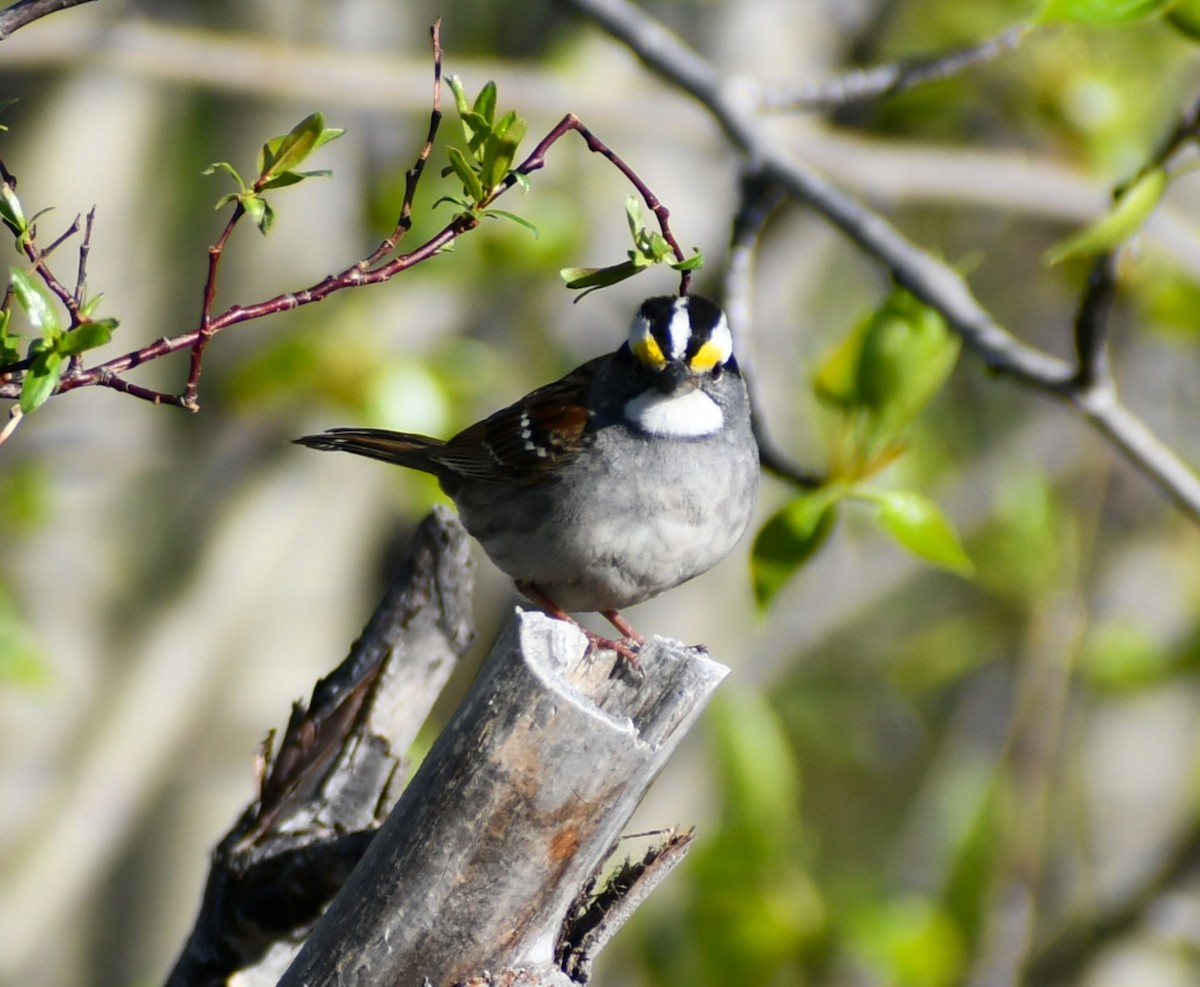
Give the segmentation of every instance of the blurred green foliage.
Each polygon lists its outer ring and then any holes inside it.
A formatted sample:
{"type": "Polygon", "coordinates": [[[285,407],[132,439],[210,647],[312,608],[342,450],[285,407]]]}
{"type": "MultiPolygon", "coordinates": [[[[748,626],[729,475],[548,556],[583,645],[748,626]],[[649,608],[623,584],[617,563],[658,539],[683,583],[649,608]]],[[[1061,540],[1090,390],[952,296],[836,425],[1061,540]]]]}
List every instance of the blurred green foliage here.
{"type": "MultiPolygon", "coordinates": [[[[1031,952],[1076,914],[1100,914],[1122,844],[1105,828],[1135,823],[1147,807],[1101,804],[1112,769],[1094,736],[1139,703],[1193,702],[1200,655],[1196,537],[1081,424],[1048,454],[1030,439],[1068,415],[986,376],[940,319],[903,290],[879,286],[845,248],[807,254],[809,227],[779,225],[764,242],[763,305],[802,336],[798,360],[768,348],[755,363],[783,396],[768,409],[783,422],[796,411],[795,444],[826,481],[811,491],[768,480],[752,560],[752,590],[762,612],[760,639],[742,629],[737,672],[707,715],[707,772],[680,822],[713,809],[688,860],[612,946],[628,984],[933,986],[970,982],[1000,920],[996,891],[1025,876],[1039,893],[1031,952]],[[1035,672],[1038,649],[1065,600],[1085,614],[1076,649],[1066,655],[1067,699],[1034,709],[1065,732],[1041,766],[1049,776],[1037,798],[1023,796],[1025,736],[1014,696],[1035,672]],[[1043,823],[1046,846],[1032,874],[1021,870],[1014,819],[1043,823]],[[887,576],[896,542],[934,564],[887,576]],[[855,560],[850,577],[837,570],[839,551],[855,560]]],[[[353,291],[217,340],[209,351],[202,416],[154,415],[159,434],[115,442],[89,461],[71,430],[23,433],[0,453],[0,553],[8,586],[18,586],[27,544],[36,567],[65,510],[97,519],[116,551],[104,568],[127,579],[122,615],[137,629],[235,498],[229,490],[288,455],[287,439],[311,425],[358,423],[446,435],[621,339],[628,298],[620,287],[570,311],[554,272],[591,261],[604,223],[620,233],[619,259],[632,236],[659,251],[646,224],[624,212],[626,189],[601,197],[600,158],[562,146],[529,188],[504,199],[540,236],[509,222],[487,223],[386,290],[353,291]],[[70,479],[44,465],[63,444],[97,477],[128,461],[131,485],[111,501],[61,503],[70,479]]],[[[1055,19],[1011,54],[957,76],[836,112],[833,123],[886,147],[1026,155],[1124,193],[1097,227],[1065,211],[1010,213],[1006,200],[896,202],[893,219],[931,250],[971,269],[972,286],[1016,334],[1065,354],[1084,269],[1079,256],[1047,270],[1045,251],[1087,252],[1124,243],[1113,359],[1128,399],[1151,412],[1188,460],[1197,461],[1195,350],[1200,304],[1195,264],[1139,231],[1154,206],[1190,221],[1191,174],[1142,169],[1197,89],[1196,4],[1086,0],[912,0],[882,5],[856,26],[827,23],[831,64],[866,65],[975,43],[1020,20],[1055,19]]],[[[236,242],[219,303],[243,303],[312,282],[371,247],[395,224],[403,187],[428,123],[428,108],[378,121],[374,105],[337,111],[348,137],[321,151],[337,161],[334,182],[307,183],[278,197],[275,236],[236,242]],[[308,227],[309,194],[331,197],[352,190],[308,227]]],[[[551,95],[537,108],[483,85],[495,63],[462,74],[469,133],[444,125],[416,200],[406,250],[447,223],[435,201],[457,195],[472,209],[509,173],[517,121],[567,112],[539,70],[571,73],[575,59],[604,57],[590,30],[557,15],[537,22],[527,5],[476,3],[445,11],[450,62],[468,52],[507,58],[499,67],[551,95]]],[[[191,179],[216,156],[239,160],[307,109],[207,93],[173,105],[154,141],[154,169],[140,181],[141,217],[160,217],[172,234],[159,260],[169,298],[146,332],[177,331],[198,306],[205,247],[220,234],[207,187],[191,179]]],[[[725,206],[735,178],[723,173],[688,202],[714,138],[639,80],[639,104],[615,106],[606,121],[628,160],[657,174],[656,192],[697,227],[725,206]]],[[[12,322],[0,324],[0,352],[13,361],[42,339],[31,408],[72,350],[53,302],[25,273],[14,275],[12,322]]],[[[0,591],[0,687],[36,695],[57,674],[15,592],[0,591]]],[[[741,15],[721,3],[655,5],[699,49],[717,45],[741,15]]],[[[428,480],[393,470],[397,513],[418,513],[436,494],[428,480]]],[[[283,135],[268,142],[257,166],[265,184],[295,172],[283,135]]],[[[705,291],[715,290],[728,216],[718,215],[706,245],[705,291]]],[[[311,117],[292,130],[293,148],[315,150],[325,122],[311,117]]],[[[14,192],[2,206],[16,237],[30,224],[14,192]]],[[[17,139],[39,110],[22,104],[5,114],[17,139]]],[[[268,223],[252,180],[232,195],[268,223]]],[[[725,622],[740,618],[731,593],[710,607],[725,622]]],[[[758,51],[723,53],[755,73],[758,51]]],[[[117,936],[95,934],[114,965],[117,936]]],[[[1139,739],[1161,758],[1152,721],[1139,739]]],[[[1195,830],[1195,805],[1171,833],[1195,830]]],[[[124,931],[139,939],[145,925],[132,913],[124,931]]],[[[110,969],[94,983],[129,983],[110,969]]]]}
{"type": "Polygon", "coordinates": [[[960,338],[952,334],[941,315],[902,289],[895,289],[879,307],[866,315],[823,359],[813,379],[817,400],[832,411],[829,461],[819,487],[799,492],[762,526],[755,540],[751,562],[755,593],[760,605],[769,604],[793,572],[810,561],[832,533],[843,501],[857,501],[871,505],[882,530],[907,549],[927,561],[967,575],[972,567],[953,524],[931,499],[915,491],[877,489],[866,482],[900,458],[907,449],[901,437],[912,421],[937,393],[953,369],[960,349],[960,338]]]}

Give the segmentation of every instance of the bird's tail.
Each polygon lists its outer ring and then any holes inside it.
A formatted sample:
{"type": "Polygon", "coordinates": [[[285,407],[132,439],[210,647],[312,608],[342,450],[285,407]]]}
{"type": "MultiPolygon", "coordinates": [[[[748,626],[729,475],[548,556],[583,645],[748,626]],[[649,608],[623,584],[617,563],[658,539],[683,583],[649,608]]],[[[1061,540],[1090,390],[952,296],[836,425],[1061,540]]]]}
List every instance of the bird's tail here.
{"type": "Polygon", "coordinates": [[[321,434],[305,436],[295,439],[295,443],[321,450],[344,451],[431,473],[437,473],[439,468],[434,456],[445,445],[441,440],[417,434],[403,433],[380,429],[352,428],[334,428],[321,434]]]}

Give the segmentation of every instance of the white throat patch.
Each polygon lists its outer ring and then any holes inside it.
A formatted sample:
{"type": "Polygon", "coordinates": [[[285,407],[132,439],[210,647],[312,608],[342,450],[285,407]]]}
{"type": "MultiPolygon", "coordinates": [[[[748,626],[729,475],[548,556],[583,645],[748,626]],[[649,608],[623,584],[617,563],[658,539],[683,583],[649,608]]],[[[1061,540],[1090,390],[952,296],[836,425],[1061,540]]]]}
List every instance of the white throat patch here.
{"type": "Polygon", "coordinates": [[[694,389],[682,394],[666,395],[651,389],[628,401],[624,410],[628,419],[650,435],[697,438],[715,433],[722,427],[724,420],[720,407],[700,389],[694,389]]]}

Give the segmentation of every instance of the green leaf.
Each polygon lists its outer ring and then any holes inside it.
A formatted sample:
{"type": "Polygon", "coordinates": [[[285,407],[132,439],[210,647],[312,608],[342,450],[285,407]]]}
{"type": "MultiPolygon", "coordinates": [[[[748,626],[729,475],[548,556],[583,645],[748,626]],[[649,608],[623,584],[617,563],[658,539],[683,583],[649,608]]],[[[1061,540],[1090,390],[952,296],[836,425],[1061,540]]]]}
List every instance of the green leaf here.
{"type": "Polygon", "coordinates": [[[319,145],[319,141],[324,142],[334,138],[326,136],[323,115],[318,111],[304,118],[286,134],[272,138],[263,145],[258,158],[259,178],[257,184],[259,188],[276,175],[295,170],[319,145]]]}
{"type": "Polygon", "coordinates": [[[47,290],[43,285],[22,268],[13,267],[11,271],[11,283],[18,301],[33,327],[42,333],[44,339],[52,343],[61,335],[62,329],[58,311],[47,290]]]}
{"type": "Polygon", "coordinates": [[[454,172],[459,179],[463,186],[464,192],[472,203],[477,203],[483,199],[484,193],[483,186],[477,173],[462,151],[455,147],[450,147],[447,152],[454,172]]]}
{"type": "Polygon", "coordinates": [[[1172,6],[1175,0],[1048,0],[1035,21],[1039,23],[1069,22],[1092,25],[1110,25],[1128,22],[1159,14],[1172,6]]]}
{"type": "MultiPolygon", "coordinates": [[[[469,212],[473,211],[475,207],[474,203],[468,201],[464,198],[459,196],[440,196],[431,206],[431,210],[444,203],[453,205],[464,211],[469,212]]],[[[452,246],[452,244],[447,244],[447,246],[452,246]]]]}
{"type": "Polygon", "coordinates": [[[815,394],[825,404],[845,412],[861,409],[871,413],[871,428],[861,439],[864,444],[874,447],[887,445],[936,394],[954,367],[960,347],[960,338],[951,332],[940,314],[903,289],[896,288],[880,306],[857,323],[846,337],[824,357],[814,377],[815,394]]]}
{"type": "Polygon", "coordinates": [[[70,356],[107,344],[111,339],[113,332],[118,325],[118,321],[112,318],[83,323],[73,330],[65,334],[56,348],[61,355],[70,356]]]}
{"type": "Polygon", "coordinates": [[[21,359],[20,351],[17,344],[17,337],[9,333],[11,318],[11,313],[9,309],[0,309],[0,367],[17,362],[21,359]]]}
{"type": "Polygon", "coordinates": [[[950,331],[942,315],[905,290],[896,288],[870,319],[863,335],[857,363],[855,389],[858,400],[876,415],[875,442],[890,442],[936,394],[954,367],[960,348],[960,338],[950,331]]]}
{"type": "Polygon", "coordinates": [[[328,143],[339,138],[345,134],[345,128],[324,128],[318,135],[313,146],[313,151],[328,143]]]}
{"type": "Polygon", "coordinates": [[[267,201],[257,194],[251,192],[239,197],[248,216],[256,225],[264,236],[268,233],[274,221],[274,211],[267,201]]]}
{"type": "Polygon", "coordinates": [[[497,102],[497,88],[494,81],[489,80],[483,87],[477,97],[473,107],[474,112],[479,115],[490,128],[494,120],[497,102]]]}
{"type": "Polygon", "coordinates": [[[1170,10],[1167,15],[1167,21],[1178,31],[1192,41],[1200,41],[1200,0],[1179,0],[1170,10]]]}
{"type": "Polygon", "coordinates": [[[838,494],[827,488],[802,493],[787,503],[766,522],[756,537],[751,554],[751,573],[756,601],[761,608],[766,608],[791,576],[817,552],[828,539],[836,523],[838,494]]]}
{"type": "Polygon", "coordinates": [[[510,169],[517,150],[526,133],[527,125],[525,120],[510,110],[495,126],[484,143],[482,161],[482,185],[489,191],[499,184],[505,177],[510,169]]]}
{"type": "Polygon", "coordinates": [[[885,530],[903,546],[923,559],[962,575],[968,575],[973,571],[973,567],[953,526],[937,504],[928,498],[915,492],[896,491],[870,494],[870,498],[879,504],[879,519],[885,530]]]}
{"type": "Polygon", "coordinates": [[[645,230],[641,201],[635,194],[629,193],[625,202],[625,211],[631,236],[636,243],[645,230]]]}
{"type": "Polygon", "coordinates": [[[491,125],[481,116],[473,111],[468,111],[461,119],[464,131],[467,136],[468,147],[474,157],[478,160],[482,160],[484,144],[491,133],[491,125]]]}
{"type": "Polygon", "coordinates": [[[699,249],[695,249],[693,255],[682,261],[677,261],[671,262],[669,266],[673,269],[681,272],[686,271],[693,271],[702,268],[704,263],[704,257],[702,253],[699,249]]]}
{"type": "Polygon", "coordinates": [[[299,172],[293,171],[286,171],[278,174],[266,182],[259,185],[259,191],[281,188],[297,184],[309,178],[322,177],[329,177],[333,172],[329,169],[319,169],[299,172]]]}
{"type": "MultiPolygon", "coordinates": [[[[248,187],[236,169],[229,162],[221,161],[212,163],[201,172],[205,176],[214,174],[219,170],[224,171],[231,176],[242,192],[248,191],[248,187]]],[[[236,198],[236,195],[224,197],[217,206],[217,210],[231,198],[236,198]]]]}
{"type": "Polygon", "coordinates": [[[1071,257],[1101,254],[1112,250],[1129,237],[1144,223],[1162,198],[1167,184],[1167,172],[1162,168],[1155,168],[1146,172],[1120,194],[1109,211],[1083,229],[1062,240],[1045,252],[1044,259],[1047,264],[1053,265],[1071,257]]]}
{"type": "Polygon", "coordinates": [[[597,268],[562,268],[559,273],[569,289],[594,288],[610,286],[638,274],[642,268],[629,261],[618,264],[597,268]]]}
{"type": "Polygon", "coordinates": [[[492,131],[496,102],[496,85],[489,81],[482,89],[473,106],[468,101],[461,80],[456,76],[452,76],[447,80],[453,95],[465,138],[473,154],[480,155],[484,142],[492,131]]]}
{"type": "Polygon", "coordinates": [[[29,224],[26,219],[21,204],[13,186],[7,182],[1,182],[0,187],[0,218],[15,236],[22,239],[28,231],[29,224]]]}
{"type": "Polygon", "coordinates": [[[104,297],[104,293],[102,292],[89,299],[86,299],[80,307],[80,314],[85,318],[90,319],[95,312],[104,297]]]}
{"type": "Polygon", "coordinates": [[[860,320],[849,333],[824,356],[814,376],[814,390],[818,399],[828,406],[847,410],[863,403],[858,388],[858,370],[863,344],[873,318],[873,312],[860,320]]]}
{"type": "Polygon", "coordinates": [[[485,211],[484,216],[494,218],[502,218],[507,219],[521,226],[530,232],[536,240],[540,237],[540,233],[537,227],[528,220],[521,216],[506,210],[491,208],[485,211]]]}
{"type": "Polygon", "coordinates": [[[467,100],[461,79],[456,75],[452,75],[448,77],[447,82],[452,92],[454,98],[457,111],[461,117],[470,112],[471,112],[471,107],[467,100]]]}
{"type": "Polygon", "coordinates": [[[20,408],[23,414],[30,414],[50,397],[59,381],[65,360],[61,354],[51,349],[43,349],[35,358],[23,381],[19,402],[20,408]]]}
{"type": "Polygon", "coordinates": [[[635,240],[635,248],[630,253],[631,259],[643,266],[648,266],[664,262],[668,257],[673,255],[672,249],[663,235],[659,231],[643,230],[635,240]]]}

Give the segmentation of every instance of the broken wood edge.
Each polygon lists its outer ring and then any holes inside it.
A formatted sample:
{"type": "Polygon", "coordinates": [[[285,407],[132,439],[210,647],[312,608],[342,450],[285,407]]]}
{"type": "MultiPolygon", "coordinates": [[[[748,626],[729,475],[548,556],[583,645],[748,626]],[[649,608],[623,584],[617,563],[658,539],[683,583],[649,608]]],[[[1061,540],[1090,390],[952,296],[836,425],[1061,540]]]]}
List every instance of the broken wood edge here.
{"type": "Polygon", "coordinates": [[[221,983],[235,974],[242,984],[275,983],[280,971],[275,966],[295,956],[297,938],[311,926],[351,872],[395,800],[390,783],[404,775],[408,749],[474,633],[470,615],[473,584],[468,535],[455,515],[446,507],[435,507],[417,528],[411,546],[365,628],[339,666],[315,685],[309,705],[296,704],[277,753],[263,757],[258,795],[215,849],[197,920],[169,976],[168,987],[221,983]]]}
{"type": "Polygon", "coordinates": [[[729,670],[698,650],[656,637],[640,651],[645,680],[633,684],[601,655],[585,659],[586,640],[578,628],[540,613],[518,611],[497,641],[480,674],[378,834],[280,982],[280,986],[462,984],[489,971],[544,971],[556,969],[564,924],[580,894],[609,857],[632,812],[729,670]]]}

